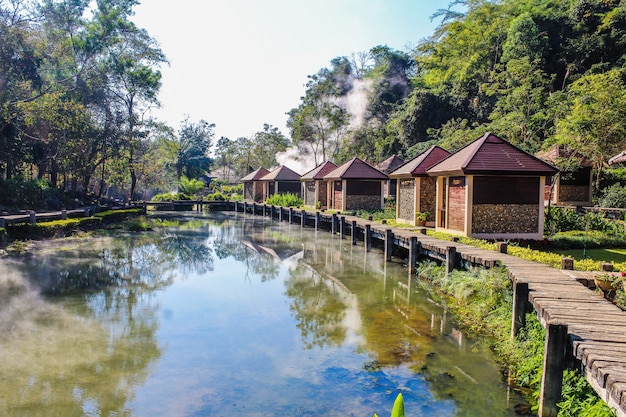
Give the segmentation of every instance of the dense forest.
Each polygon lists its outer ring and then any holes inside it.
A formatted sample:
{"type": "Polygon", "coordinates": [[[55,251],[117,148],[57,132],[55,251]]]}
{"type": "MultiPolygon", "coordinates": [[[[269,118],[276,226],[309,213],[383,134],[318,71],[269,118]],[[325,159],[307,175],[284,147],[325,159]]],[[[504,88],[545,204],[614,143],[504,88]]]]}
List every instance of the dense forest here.
{"type": "Polygon", "coordinates": [[[108,195],[142,197],[146,191],[172,191],[181,176],[198,177],[215,168],[228,167],[239,177],[261,166],[271,168],[277,165],[276,153],[292,150],[319,163],[327,159],[340,163],[356,155],[375,164],[394,154],[409,158],[436,143],[452,152],[489,130],[533,154],[558,142],[591,159],[599,180],[610,157],[626,149],[626,92],[624,66],[626,39],[626,2],[615,0],[456,0],[432,17],[440,24],[430,38],[419,41],[412,50],[400,51],[381,45],[330,60],[330,66],[308,76],[305,92],[296,108],[287,109],[289,136],[268,124],[250,137],[216,139],[212,122],[184,120],[176,129],[150,117],[150,108],[159,105],[160,68],[168,62],[157,41],[131,21],[136,0],[0,0],[0,181],[37,180],[65,192],[87,191],[98,197],[108,195]]]}

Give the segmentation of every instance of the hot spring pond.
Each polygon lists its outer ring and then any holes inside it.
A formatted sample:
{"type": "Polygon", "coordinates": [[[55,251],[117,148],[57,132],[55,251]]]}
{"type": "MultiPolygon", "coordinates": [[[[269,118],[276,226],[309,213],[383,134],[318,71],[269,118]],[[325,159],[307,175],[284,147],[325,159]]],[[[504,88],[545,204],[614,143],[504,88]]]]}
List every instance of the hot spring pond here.
{"type": "Polygon", "coordinates": [[[379,250],[366,253],[362,244],[354,245],[328,233],[264,219],[232,214],[187,219],[183,226],[149,232],[53,241],[39,244],[29,255],[0,261],[0,416],[350,416],[388,416],[397,393],[403,393],[407,416],[512,416],[519,399],[507,389],[488,349],[480,341],[468,339],[455,326],[453,316],[429,297],[428,289],[397,261],[385,263],[379,250]]]}

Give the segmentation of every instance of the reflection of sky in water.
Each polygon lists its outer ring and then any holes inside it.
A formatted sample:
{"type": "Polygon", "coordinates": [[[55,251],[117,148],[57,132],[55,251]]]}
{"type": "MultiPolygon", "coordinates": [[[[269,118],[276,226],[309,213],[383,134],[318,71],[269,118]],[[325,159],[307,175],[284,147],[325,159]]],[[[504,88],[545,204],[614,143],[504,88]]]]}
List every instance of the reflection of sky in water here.
{"type": "MultiPolygon", "coordinates": [[[[362,246],[355,247],[322,231],[318,233],[285,224],[267,223],[269,228],[255,228],[248,222],[202,228],[202,233],[181,232],[165,244],[137,242],[110,248],[110,252],[131,256],[134,260],[111,258],[110,263],[132,278],[119,277],[112,270],[99,271],[101,283],[113,280],[112,287],[56,299],[55,304],[89,329],[92,350],[103,349],[71,368],[75,379],[88,381],[68,389],[71,402],[80,404],[80,411],[59,404],[60,415],[94,415],[119,414],[137,416],[216,416],[225,415],[258,416],[353,416],[389,415],[396,393],[403,391],[408,416],[421,416],[485,415],[514,416],[496,367],[480,345],[468,340],[461,343],[440,308],[428,302],[425,294],[407,287],[406,269],[395,263],[383,267],[380,252],[365,253],[362,246]],[[102,385],[98,390],[89,389],[92,378],[102,385]],[[98,334],[99,326],[89,323],[97,318],[106,334],[98,334]],[[116,392],[117,400],[107,404],[111,392],[116,392]],[[401,300],[412,297],[410,305],[401,300]],[[241,245],[240,236],[249,242],[241,245]]],[[[45,367],[55,358],[48,358],[35,366],[45,367]]],[[[43,376],[38,374],[32,385],[39,385],[43,376]]],[[[58,377],[46,377],[56,384],[58,377]]],[[[76,252],[68,256],[76,261],[76,252]]]]}

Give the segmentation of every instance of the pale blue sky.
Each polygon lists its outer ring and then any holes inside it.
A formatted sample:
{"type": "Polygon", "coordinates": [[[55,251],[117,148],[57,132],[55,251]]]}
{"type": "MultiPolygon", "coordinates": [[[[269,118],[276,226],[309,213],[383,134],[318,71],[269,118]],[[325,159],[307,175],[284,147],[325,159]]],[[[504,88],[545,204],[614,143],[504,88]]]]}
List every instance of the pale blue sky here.
{"type": "Polygon", "coordinates": [[[233,139],[242,136],[248,137],[268,123],[277,127],[288,136],[285,113],[299,104],[308,76],[330,65],[330,60],[338,56],[349,56],[355,52],[366,51],[377,45],[386,45],[397,50],[407,51],[422,39],[431,35],[440,21],[429,21],[436,9],[447,8],[449,0],[229,0],[143,0],[132,19],[138,26],[146,29],[159,42],[171,65],[162,67],[163,83],[160,97],[163,107],[154,111],[154,115],[177,129],[186,114],[195,122],[202,119],[216,124],[216,141],[221,135],[233,139]]]}

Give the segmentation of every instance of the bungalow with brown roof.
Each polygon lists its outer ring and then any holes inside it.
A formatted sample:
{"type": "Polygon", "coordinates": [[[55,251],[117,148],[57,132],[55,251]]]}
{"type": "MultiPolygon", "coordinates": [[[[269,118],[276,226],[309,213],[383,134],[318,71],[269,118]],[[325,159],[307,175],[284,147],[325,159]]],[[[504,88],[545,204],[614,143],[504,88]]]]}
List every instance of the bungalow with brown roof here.
{"type": "Polygon", "coordinates": [[[426,170],[450,155],[448,151],[438,146],[432,146],[431,148],[413,158],[406,163],[389,174],[390,178],[395,179],[397,183],[396,214],[396,221],[406,223],[416,226],[423,221],[434,227],[434,222],[436,210],[436,178],[428,176],[426,170]]]}
{"type": "Polygon", "coordinates": [[[490,239],[542,239],[544,223],[544,190],[546,177],[557,173],[557,169],[536,157],[529,154],[491,133],[485,135],[469,144],[427,170],[428,175],[437,176],[437,199],[436,228],[443,231],[472,237],[490,239]]]}
{"type": "Polygon", "coordinates": [[[324,180],[324,176],[333,170],[337,168],[337,165],[330,161],[325,161],[310,171],[303,175],[300,179],[302,183],[302,189],[304,205],[312,207],[316,207],[324,209],[328,208],[328,180],[324,180]]]}
{"type": "MultiPolygon", "coordinates": [[[[401,166],[406,162],[401,158],[396,155],[394,155],[384,160],[379,164],[374,167],[384,173],[388,175],[395,170],[401,166]]],[[[397,183],[397,179],[390,178],[384,185],[384,196],[396,196],[397,183]]]]}
{"type": "Polygon", "coordinates": [[[270,172],[266,168],[261,167],[256,170],[252,172],[240,179],[243,184],[243,196],[244,200],[252,200],[256,202],[263,202],[263,183],[259,180],[270,172]]]}
{"type": "Polygon", "coordinates": [[[559,161],[564,161],[568,169],[562,169],[558,175],[546,177],[545,196],[545,204],[560,205],[568,205],[579,206],[592,205],[593,175],[592,170],[593,166],[593,162],[581,154],[569,149],[564,145],[554,145],[546,150],[536,154],[537,157],[551,164],[559,165],[559,161]]]}
{"type": "Polygon", "coordinates": [[[387,175],[358,158],[354,158],[325,175],[323,178],[328,181],[328,194],[330,197],[329,208],[342,211],[357,210],[384,209],[383,183],[388,179],[387,175]]]}
{"type": "Polygon", "coordinates": [[[301,191],[300,174],[283,165],[263,176],[260,180],[263,184],[263,201],[275,194],[284,194],[291,193],[299,197],[301,196],[301,191]]]}

